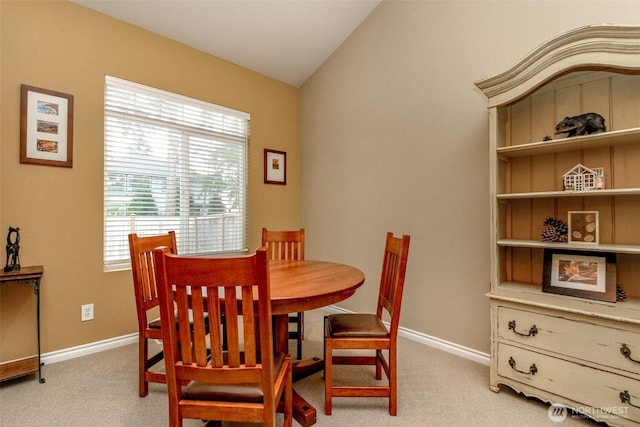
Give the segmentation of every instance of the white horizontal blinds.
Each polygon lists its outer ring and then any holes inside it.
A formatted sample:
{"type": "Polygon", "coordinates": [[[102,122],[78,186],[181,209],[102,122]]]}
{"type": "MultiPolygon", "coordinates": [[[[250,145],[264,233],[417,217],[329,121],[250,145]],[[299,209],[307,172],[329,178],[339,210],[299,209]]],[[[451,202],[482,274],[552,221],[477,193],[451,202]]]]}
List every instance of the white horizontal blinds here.
{"type": "Polygon", "coordinates": [[[104,244],[104,261],[107,266],[127,263],[129,259],[127,235],[133,231],[141,235],[161,234],[175,229],[180,254],[219,253],[245,250],[247,245],[247,179],[249,120],[248,114],[136,84],[107,76],[105,90],[105,163],[104,194],[105,201],[104,244]]]}

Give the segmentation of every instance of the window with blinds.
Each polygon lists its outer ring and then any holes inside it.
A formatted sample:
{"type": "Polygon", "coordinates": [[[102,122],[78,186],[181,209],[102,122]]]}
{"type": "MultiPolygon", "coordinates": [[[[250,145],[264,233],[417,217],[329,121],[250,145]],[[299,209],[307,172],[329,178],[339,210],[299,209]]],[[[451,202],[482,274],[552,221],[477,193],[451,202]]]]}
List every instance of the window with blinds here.
{"type": "Polygon", "coordinates": [[[247,246],[247,195],[249,114],[111,77],[106,75],[105,86],[104,200],[104,262],[106,270],[122,268],[129,264],[128,234],[134,232],[141,236],[159,234],[172,230],[176,232],[179,254],[206,254],[245,251],[247,246]]]}

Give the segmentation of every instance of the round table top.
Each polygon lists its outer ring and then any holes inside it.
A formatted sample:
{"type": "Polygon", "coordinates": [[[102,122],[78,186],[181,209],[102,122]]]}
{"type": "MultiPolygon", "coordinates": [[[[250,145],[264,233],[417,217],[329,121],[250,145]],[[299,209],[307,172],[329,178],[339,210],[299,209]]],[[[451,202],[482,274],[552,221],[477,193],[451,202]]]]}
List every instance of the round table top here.
{"type": "Polygon", "coordinates": [[[281,314],[305,311],[330,305],[346,299],[352,295],[364,282],[365,278],[363,272],[356,268],[348,265],[330,262],[309,260],[291,261],[271,260],[269,263],[272,310],[272,314],[281,314]]]}

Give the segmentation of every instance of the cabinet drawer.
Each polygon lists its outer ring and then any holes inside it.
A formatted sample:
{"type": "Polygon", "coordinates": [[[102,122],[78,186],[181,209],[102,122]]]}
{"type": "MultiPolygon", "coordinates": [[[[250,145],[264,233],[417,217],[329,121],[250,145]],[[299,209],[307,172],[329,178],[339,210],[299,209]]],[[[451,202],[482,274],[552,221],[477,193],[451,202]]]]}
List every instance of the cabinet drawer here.
{"type": "Polygon", "coordinates": [[[633,331],[614,327],[610,325],[606,327],[592,322],[596,319],[573,320],[565,317],[542,314],[500,306],[498,310],[498,340],[524,344],[557,353],[619,369],[640,375],[640,335],[638,330],[633,331]]]}
{"type": "MultiPolygon", "coordinates": [[[[640,409],[632,405],[640,406],[640,382],[631,378],[592,368],[506,344],[498,344],[498,375],[502,377],[562,396],[568,396],[573,400],[596,410],[590,412],[595,417],[606,421],[610,413],[640,423],[640,409]],[[628,393],[629,402],[622,402],[621,393],[628,393]],[[598,417],[596,414],[606,412],[605,416],[598,417]]],[[[574,408],[587,414],[590,408],[574,408]]]]}

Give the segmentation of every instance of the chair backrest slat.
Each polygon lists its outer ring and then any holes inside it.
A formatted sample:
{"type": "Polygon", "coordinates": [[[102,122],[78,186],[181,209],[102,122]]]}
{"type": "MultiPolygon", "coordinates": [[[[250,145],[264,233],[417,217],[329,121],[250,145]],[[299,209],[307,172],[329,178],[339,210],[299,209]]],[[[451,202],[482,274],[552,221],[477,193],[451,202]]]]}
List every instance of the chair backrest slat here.
{"type": "MultiPolygon", "coordinates": [[[[220,309],[219,287],[215,286],[211,286],[207,288],[207,311],[209,315],[209,325],[221,325],[223,313],[220,309]]],[[[211,357],[210,362],[213,367],[221,367],[223,364],[223,347],[211,346],[210,358],[211,357]]],[[[222,328],[212,327],[210,329],[210,336],[211,342],[223,342],[223,337],[221,329],[222,328]]]]}
{"type": "Polygon", "coordinates": [[[256,334],[255,314],[253,302],[253,296],[252,289],[248,287],[242,287],[242,294],[243,320],[245,366],[257,366],[257,356],[259,351],[256,347],[255,332],[256,334]]]}
{"type": "Polygon", "coordinates": [[[153,273],[154,269],[153,260],[150,252],[144,252],[140,254],[140,265],[142,269],[145,273],[142,277],[142,286],[144,298],[145,303],[146,301],[154,302],[154,305],[157,304],[157,289],[155,285],[155,277],[153,277],[153,273]]]}
{"type": "Polygon", "coordinates": [[[226,322],[228,338],[228,365],[231,367],[238,367],[240,364],[240,327],[239,323],[240,319],[238,313],[237,307],[236,290],[235,288],[225,287],[225,300],[224,304],[226,317],[225,316],[226,322]]]}

